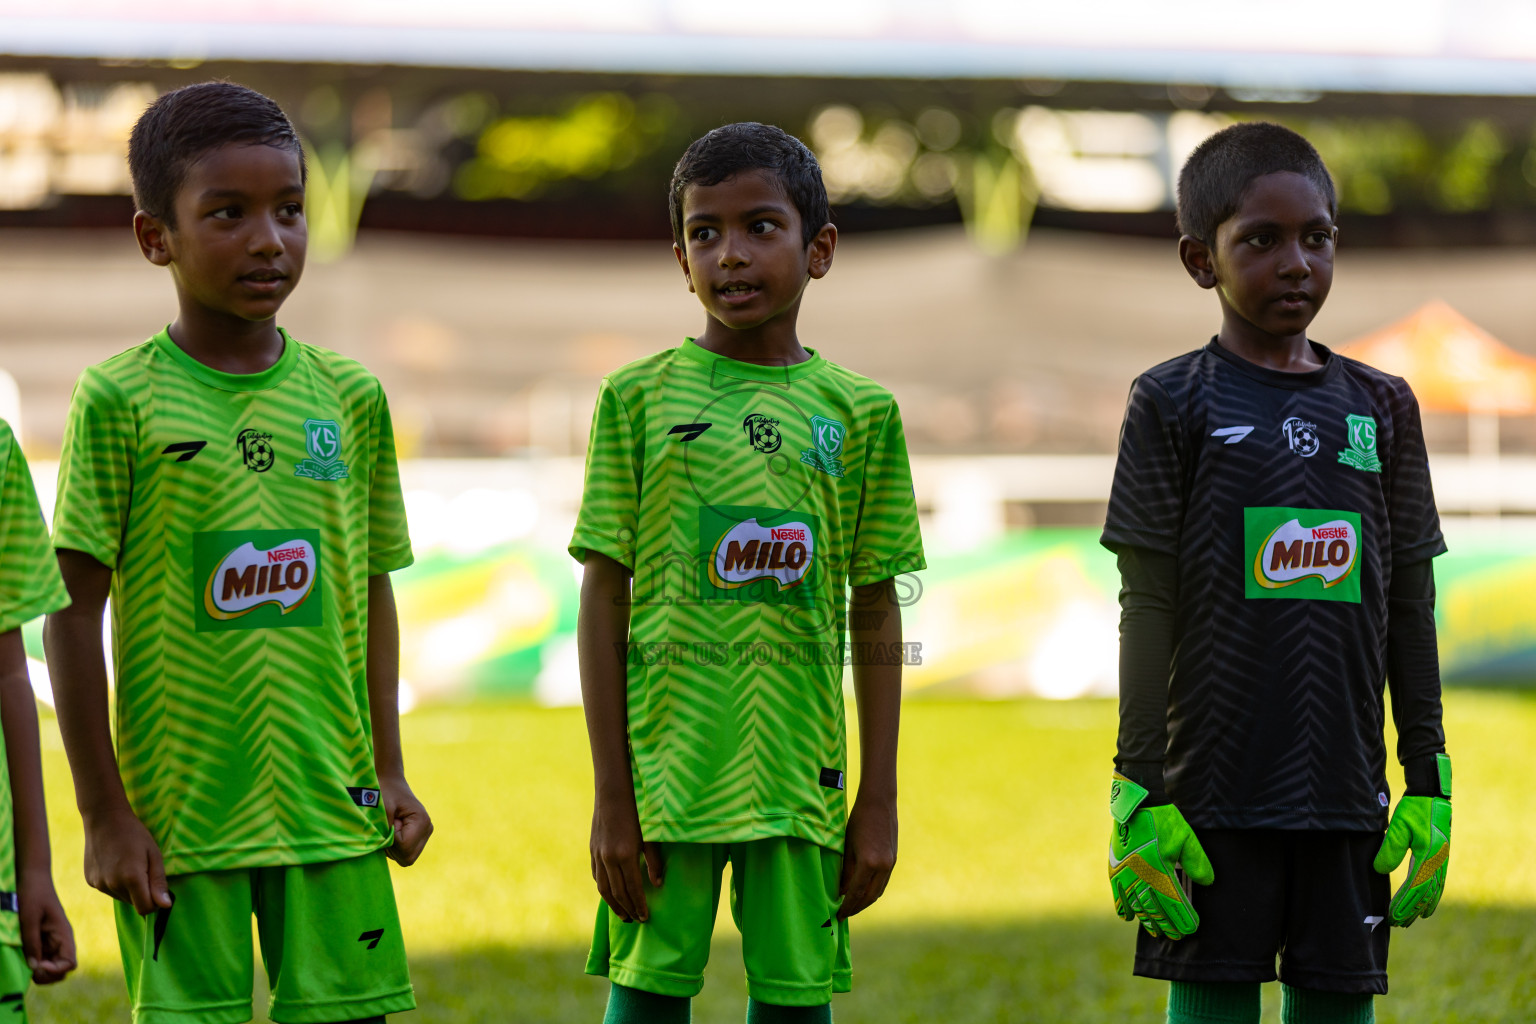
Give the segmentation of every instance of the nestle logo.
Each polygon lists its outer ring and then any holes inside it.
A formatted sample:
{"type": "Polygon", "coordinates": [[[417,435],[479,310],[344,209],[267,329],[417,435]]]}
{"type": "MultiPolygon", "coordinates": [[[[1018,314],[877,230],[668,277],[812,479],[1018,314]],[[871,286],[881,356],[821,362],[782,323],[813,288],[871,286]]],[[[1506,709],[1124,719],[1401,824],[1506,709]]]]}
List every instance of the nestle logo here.
{"type": "Polygon", "coordinates": [[[307,554],[307,549],[303,547],[290,547],[271,550],[267,552],[267,560],[269,564],[304,558],[307,554]]]}
{"type": "Polygon", "coordinates": [[[784,529],[774,528],[769,530],[771,539],[777,541],[802,541],[806,540],[806,531],[802,529],[784,529]]]}
{"type": "Polygon", "coordinates": [[[1342,539],[1347,540],[1349,537],[1349,531],[1343,527],[1320,527],[1311,529],[1311,534],[1313,539],[1342,539]]]}

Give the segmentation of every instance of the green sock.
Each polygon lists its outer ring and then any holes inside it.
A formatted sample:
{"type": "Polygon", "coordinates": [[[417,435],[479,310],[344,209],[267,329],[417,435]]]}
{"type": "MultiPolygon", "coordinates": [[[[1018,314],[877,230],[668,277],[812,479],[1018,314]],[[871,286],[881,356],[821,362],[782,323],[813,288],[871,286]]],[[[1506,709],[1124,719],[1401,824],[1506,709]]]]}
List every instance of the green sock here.
{"type": "Polygon", "coordinates": [[[1256,982],[1235,982],[1201,983],[1172,981],[1170,987],[1167,1015],[1167,1024],[1256,1024],[1260,1019],[1260,985],[1256,982]]]}
{"type": "Polygon", "coordinates": [[[665,996],[611,983],[609,1000],[603,1024],[690,1024],[691,1018],[690,1000],[685,997],[665,996]]]}
{"type": "Polygon", "coordinates": [[[1282,1024],[1375,1024],[1373,997],[1370,993],[1351,994],[1302,989],[1282,984],[1282,1024]]]}
{"type": "Polygon", "coordinates": [[[832,1024],[831,1002],[815,1006],[785,1006],[760,1002],[749,997],[746,1019],[747,1024],[832,1024]]]}

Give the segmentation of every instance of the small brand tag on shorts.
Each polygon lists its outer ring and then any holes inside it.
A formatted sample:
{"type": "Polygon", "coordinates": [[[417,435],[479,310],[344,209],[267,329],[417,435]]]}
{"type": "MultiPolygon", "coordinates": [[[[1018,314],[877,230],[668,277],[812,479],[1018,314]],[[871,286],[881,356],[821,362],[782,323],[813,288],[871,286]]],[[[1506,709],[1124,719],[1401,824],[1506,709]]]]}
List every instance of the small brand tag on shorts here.
{"type": "Polygon", "coordinates": [[[819,781],[821,786],[841,790],[845,789],[845,772],[831,768],[823,767],[820,771],[819,781]]]}
{"type": "Polygon", "coordinates": [[[1384,808],[1388,806],[1390,801],[1386,793],[1384,792],[1378,792],[1377,796],[1379,804],[1384,808]]]}
{"type": "Polygon", "coordinates": [[[379,806],[380,802],[380,790],[376,788],[347,787],[347,791],[355,803],[360,807],[371,808],[379,806]]]}
{"type": "Polygon", "coordinates": [[[0,892],[0,911],[6,911],[15,913],[19,913],[19,897],[17,892],[0,892]]]}

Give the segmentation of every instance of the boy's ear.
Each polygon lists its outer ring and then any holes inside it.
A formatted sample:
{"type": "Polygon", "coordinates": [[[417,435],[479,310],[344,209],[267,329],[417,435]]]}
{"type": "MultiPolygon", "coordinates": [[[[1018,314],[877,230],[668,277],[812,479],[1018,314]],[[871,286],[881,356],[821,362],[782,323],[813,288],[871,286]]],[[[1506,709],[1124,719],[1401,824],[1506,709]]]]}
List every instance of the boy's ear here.
{"type": "Polygon", "coordinates": [[[691,277],[691,271],[688,262],[685,248],[681,245],[674,243],[673,249],[674,255],[682,269],[689,292],[694,294],[695,290],[691,277]]]}
{"type": "Polygon", "coordinates": [[[170,230],[162,220],[140,209],[135,214],[133,220],[133,230],[142,253],[147,260],[157,266],[168,266],[172,261],[169,239],[170,230]]]}
{"type": "Polygon", "coordinates": [[[808,246],[808,275],[812,280],[820,279],[827,274],[831,266],[838,236],[836,227],[829,222],[823,225],[808,246]]]}
{"type": "Polygon", "coordinates": [[[1178,249],[1180,259],[1188,274],[1201,288],[1208,289],[1215,287],[1217,282],[1213,254],[1210,247],[1204,242],[1190,235],[1182,235],[1179,240],[1178,249]]]}

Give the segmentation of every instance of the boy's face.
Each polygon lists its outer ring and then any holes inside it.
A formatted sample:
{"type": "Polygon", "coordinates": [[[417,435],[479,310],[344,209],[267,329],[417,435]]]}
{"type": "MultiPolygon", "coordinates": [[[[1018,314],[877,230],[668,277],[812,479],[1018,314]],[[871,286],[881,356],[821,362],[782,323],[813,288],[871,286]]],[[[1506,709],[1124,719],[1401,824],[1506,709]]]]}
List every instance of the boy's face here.
{"type": "Polygon", "coordinates": [[[135,229],[144,255],[154,263],[171,268],[184,304],[190,301],[208,311],[258,321],[272,318],[294,288],[303,270],[307,243],[303,184],[298,155],[290,149],[264,145],[229,144],[208,151],[191,164],[174,202],[175,227],[140,212],[135,218],[135,229]]]}
{"type": "Polygon", "coordinates": [[[808,280],[822,278],[830,267],[836,236],[835,228],[826,224],[808,246],[803,241],[801,216],[776,175],[763,171],[747,171],[714,185],[691,185],[684,190],[682,202],[684,245],[673,247],[690,290],[696,294],[711,317],[735,331],[754,328],[796,310],[808,280]]]}
{"type": "Polygon", "coordinates": [[[1235,314],[1267,335],[1278,338],[1303,335],[1321,307],[1331,288],[1336,230],[1325,196],[1305,177],[1286,171],[1260,176],[1250,184],[1236,213],[1217,228],[1214,250],[1187,235],[1179,248],[1187,270],[1202,287],[1216,289],[1225,313],[1235,314]]]}

